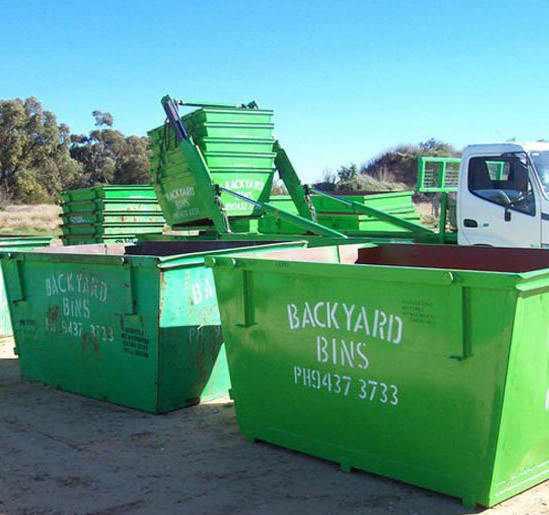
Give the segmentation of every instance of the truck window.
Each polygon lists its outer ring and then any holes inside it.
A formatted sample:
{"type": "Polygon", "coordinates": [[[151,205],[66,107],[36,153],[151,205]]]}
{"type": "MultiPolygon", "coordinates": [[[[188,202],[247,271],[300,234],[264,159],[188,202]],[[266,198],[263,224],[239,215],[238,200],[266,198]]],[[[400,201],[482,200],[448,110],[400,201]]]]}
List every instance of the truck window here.
{"type": "Polygon", "coordinates": [[[476,157],[470,159],[468,167],[468,186],[471,193],[489,202],[500,205],[509,209],[530,215],[535,215],[535,200],[528,172],[528,164],[525,155],[514,154],[497,157],[476,157]]]}
{"type": "Polygon", "coordinates": [[[546,193],[549,194],[549,151],[530,151],[530,156],[546,193]]]}

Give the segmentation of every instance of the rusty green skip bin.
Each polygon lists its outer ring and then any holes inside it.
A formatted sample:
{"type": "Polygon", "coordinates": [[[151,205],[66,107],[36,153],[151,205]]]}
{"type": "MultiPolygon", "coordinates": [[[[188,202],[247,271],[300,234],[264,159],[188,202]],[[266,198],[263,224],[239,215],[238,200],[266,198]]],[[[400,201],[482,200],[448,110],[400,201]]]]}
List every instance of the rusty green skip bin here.
{"type": "Polygon", "coordinates": [[[2,254],[2,265],[22,377],[67,391],[154,413],[166,412],[227,394],[229,381],[212,273],[204,264],[205,255],[235,251],[258,252],[274,248],[299,247],[305,243],[227,242],[146,242],[136,245],[89,245],[51,248],[34,252],[11,252],[2,254]]]}
{"type": "Polygon", "coordinates": [[[212,257],[206,263],[213,267],[239,428],[249,439],[259,439],[339,462],[344,470],[361,469],[461,498],[465,504],[491,506],[549,478],[549,255],[546,250],[403,245],[301,249],[289,258],[283,251],[256,257],[212,257]]]}

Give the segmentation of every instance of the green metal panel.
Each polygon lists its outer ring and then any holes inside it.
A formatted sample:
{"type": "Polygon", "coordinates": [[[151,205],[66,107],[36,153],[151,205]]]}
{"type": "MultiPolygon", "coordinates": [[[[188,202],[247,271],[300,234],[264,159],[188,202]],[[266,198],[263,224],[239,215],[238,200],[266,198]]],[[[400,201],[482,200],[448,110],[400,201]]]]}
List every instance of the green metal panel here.
{"type": "MultiPolygon", "coordinates": [[[[134,243],[137,239],[139,234],[128,234],[95,235],[62,235],[61,238],[64,246],[73,245],[85,245],[97,243],[104,243],[108,244],[121,243],[134,243]]],[[[147,232],[148,235],[157,237],[161,236],[161,233],[147,232]]]]}
{"type": "Polygon", "coordinates": [[[197,143],[204,152],[216,152],[220,151],[225,152],[229,152],[262,153],[272,153],[274,141],[272,138],[268,139],[232,138],[203,138],[197,142],[197,143]]]}
{"type": "Polygon", "coordinates": [[[542,431],[540,436],[540,428],[548,428],[547,414],[549,410],[549,346],[543,344],[547,337],[547,329],[542,321],[549,320],[549,299],[547,294],[540,295],[539,291],[532,294],[525,292],[518,303],[509,358],[509,365],[500,426],[500,439],[498,443],[494,466],[494,474],[489,496],[496,502],[516,494],[546,478],[549,470],[549,463],[546,452],[549,445],[549,437],[542,431]]]}
{"type": "MultiPolygon", "coordinates": [[[[246,172],[212,171],[212,178],[213,182],[223,187],[252,199],[261,201],[270,195],[273,175],[273,170],[256,170],[246,172]]],[[[222,193],[221,199],[228,215],[233,216],[251,216],[254,212],[254,206],[247,202],[239,200],[225,193],[222,193]]]]}
{"type": "Polygon", "coordinates": [[[214,138],[253,138],[262,139],[271,138],[274,124],[270,123],[253,124],[237,123],[222,123],[216,122],[214,123],[204,123],[192,128],[193,136],[197,138],[213,137],[214,138]]]}
{"type": "MultiPolygon", "coordinates": [[[[318,218],[319,223],[338,230],[347,232],[352,231],[354,232],[359,231],[367,232],[374,231],[401,232],[403,227],[398,227],[389,222],[365,215],[319,215],[318,218]]],[[[399,215],[399,218],[417,223],[419,222],[420,216],[414,213],[407,213],[403,215],[399,215]]]]}
{"type": "Polygon", "coordinates": [[[0,269],[0,337],[11,336],[13,333],[9,311],[8,306],[8,302],[4,285],[3,275],[0,269]]]}
{"type": "Polygon", "coordinates": [[[214,168],[271,168],[273,167],[275,154],[273,153],[247,153],[225,152],[204,152],[204,157],[209,168],[213,171],[214,168]]]}
{"type": "MultiPolygon", "coordinates": [[[[353,207],[327,197],[312,194],[310,198],[314,207],[319,223],[333,229],[349,234],[361,233],[365,237],[373,237],[375,232],[387,232],[396,235],[403,232],[402,227],[367,214],[358,214],[353,211],[353,207]]],[[[344,194],[342,198],[362,203],[366,206],[381,210],[386,214],[393,215],[404,221],[419,222],[420,217],[412,201],[413,192],[408,191],[383,194],[361,195],[350,195],[344,194]]],[[[303,233],[284,221],[271,217],[259,219],[259,230],[264,233],[285,234],[294,232],[303,233]]],[[[268,202],[274,206],[295,214],[297,210],[290,196],[275,196],[268,202]]]]}
{"type": "Polygon", "coordinates": [[[200,125],[211,122],[218,123],[234,123],[259,124],[270,123],[273,115],[273,110],[265,110],[245,108],[230,108],[226,109],[220,108],[212,108],[204,107],[186,115],[183,119],[186,124],[190,122],[191,126],[195,125],[200,125]]]}
{"type": "Polygon", "coordinates": [[[418,157],[417,192],[453,192],[457,191],[459,175],[459,168],[461,159],[457,158],[425,157],[418,157]]]}
{"type": "Polygon", "coordinates": [[[357,202],[322,191],[315,188],[311,188],[311,191],[347,205],[358,215],[364,214],[388,223],[403,230],[407,230],[416,233],[424,234],[427,233],[433,233],[432,230],[414,221],[408,220],[400,216],[397,216],[361,203],[357,202]]]}
{"type": "MultiPolygon", "coordinates": [[[[414,191],[367,194],[350,194],[337,192],[336,194],[345,199],[361,203],[367,206],[392,213],[398,210],[407,208],[415,209],[413,201],[414,191]]],[[[336,201],[328,197],[316,195],[310,197],[315,208],[318,212],[335,213],[353,213],[352,207],[336,201]]]]}
{"type": "MultiPolygon", "coordinates": [[[[226,224],[223,216],[252,216],[255,207],[245,202],[238,202],[226,195],[221,196],[225,211],[223,215],[213,184],[220,185],[254,200],[259,200],[268,196],[272,185],[274,153],[247,153],[213,152],[204,153],[204,160],[197,146],[184,140],[180,145],[183,159],[180,163],[176,158],[170,163],[159,159],[155,187],[158,199],[169,225],[187,225],[200,221],[207,223],[212,220],[217,229],[224,232],[226,224]]],[[[156,143],[161,146],[164,142],[156,143]]]]}
{"type": "Polygon", "coordinates": [[[102,186],[62,192],[62,240],[64,245],[74,245],[104,242],[135,242],[135,234],[142,232],[151,233],[162,233],[165,221],[152,186],[132,185],[124,186],[102,186]]]}
{"type": "Polygon", "coordinates": [[[192,222],[198,220],[202,220],[209,219],[210,213],[220,209],[215,203],[216,198],[214,188],[208,175],[199,179],[206,184],[202,187],[197,184],[197,176],[188,172],[182,172],[174,177],[158,177],[155,187],[160,206],[168,224],[173,226],[192,222]]]}
{"type": "Polygon", "coordinates": [[[269,200],[269,204],[279,209],[289,212],[293,214],[298,214],[298,210],[291,196],[287,195],[272,195],[269,200]]]}
{"type": "Polygon", "coordinates": [[[277,252],[268,259],[218,258],[207,260],[213,266],[239,430],[250,439],[259,439],[339,462],[344,470],[361,469],[462,498],[465,504],[490,506],[549,478],[549,350],[547,344],[549,310],[549,258],[543,250],[474,248],[435,246],[388,245],[376,247],[303,250],[289,259],[277,252]]]}
{"type": "Polygon", "coordinates": [[[220,330],[216,296],[211,271],[203,266],[205,255],[239,252],[254,253],[276,248],[304,246],[303,242],[254,245],[253,241],[241,242],[181,242],[147,243],[131,247],[114,246],[95,245],[83,247],[53,248],[48,252],[27,253],[15,252],[2,254],[2,262],[22,377],[68,391],[154,413],[165,412],[196,403],[204,395],[208,398],[226,395],[229,381],[220,330]]]}
{"type": "Polygon", "coordinates": [[[138,211],[153,212],[162,212],[156,198],[149,201],[142,200],[118,201],[113,201],[98,199],[94,201],[86,201],[63,203],[61,205],[63,214],[87,212],[98,212],[105,213],[114,211],[115,212],[133,212],[138,211]]]}
{"type": "MultiPolygon", "coordinates": [[[[342,194],[338,192],[338,196],[348,200],[352,200],[383,211],[389,214],[400,216],[409,220],[419,220],[420,216],[416,209],[412,199],[414,192],[410,191],[403,192],[393,192],[385,194],[342,194]]],[[[320,222],[331,227],[330,223],[342,223],[351,225],[354,231],[360,222],[373,219],[373,217],[366,215],[358,215],[354,212],[352,207],[327,197],[316,195],[309,195],[310,199],[320,222]],[[342,218],[343,215],[352,215],[348,218],[342,218]]],[[[280,209],[297,214],[297,209],[290,195],[278,195],[270,197],[269,204],[280,209]]],[[[267,227],[274,227],[278,224],[273,220],[266,219],[260,223],[265,227],[264,232],[279,232],[274,229],[267,229],[267,227]]],[[[395,230],[394,225],[389,230],[395,230]]]]}
{"type": "Polygon", "coordinates": [[[276,141],[274,149],[276,153],[275,164],[281,178],[295,207],[296,212],[302,217],[308,220],[316,221],[316,213],[314,208],[305,192],[305,190],[287,154],[278,141],[276,141]]]}
{"type": "Polygon", "coordinates": [[[53,236],[10,235],[0,234],[0,251],[19,250],[30,249],[49,246],[53,240],[53,236]]]}
{"type": "MultiPolygon", "coordinates": [[[[461,162],[460,158],[420,157],[418,161],[417,191],[429,193],[436,192],[456,192],[458,187],[459,171],[461,162]]],[[[493,180],[502,180],[504,172],[504,162],[498,161],[487,161],[488,169],[493,180]]]]}
{"type": "Polygon", "coordinates": [[[88,188],[62,191],[60,195],[63,202],[74,202],[79,201],[100,199],[121,200],[153,200],[155,196],[152,186],[138,185],[133,185],[115,186],[106,185],[88,188]]]}
{"type": "Polygon", "coordinates": [[[76,212],[61,216],[63,224],[71,224],[75,225],[82,224],[95,224],[99,223],[116,224],[146,224],[150,223],[157,224],[164,224],[164,218],[162,213],[157,211],[149,212],[143,211],[139,212],[135,211],[128,212],[122,211],[118,212],[114,211],[106,213],[96,212],[87,212],[76,212]]]}
{"type": "MultiPolygon", "coordinates": [[[[270,123],[258,123],[216,122],[212,123],[206,122],[207,123],[191,124],[189,128],[193,138],[199,143],[207,138],[219,138],[235,140],[246,139],[256,139],[260,141],[268,140],[272,140],[272,132],[275,124],[270,123]]],[[[166,145],[166,149],[178,148],[173,132],[170,128],[166,129],[164,125],[148,131],[148,134],[151,139],[153,153],[157,152],[156,148],[162,140],[166,145]]],[[[186,116],[184,120],[187,125],[186,116]]]]}
{"type": "MultiPolygon", "coordinates": [[[[50,246],[53,237],[37,236],[11,235],[0,235],[0,251],[25,250],[29,250],[35,248],[50,246]]],[[[3,274],[0,268],[0,337],[12,336],[13,332],[8,306],[8,302],[3,278],[3,274]]]]}
{"type": "MultiPolygon", "coordinates": [[[[92,235],[62,235],[61,240],[64,246],[77,245],[85,245],[89,244],[98,243],[97,238],[92,235]]],[[[121,242],[115,242],[118,243],[123,243],[121,242]]]]}
{"type": "Polygon", "coordinates": [[[146,232],[162,232],[164,225],[163,221],[162,223],[134,224],[121,224],[85,224],[63,225],[62,227],[63,235],[99,235],[122,234],[136,234],[146,232]]]}

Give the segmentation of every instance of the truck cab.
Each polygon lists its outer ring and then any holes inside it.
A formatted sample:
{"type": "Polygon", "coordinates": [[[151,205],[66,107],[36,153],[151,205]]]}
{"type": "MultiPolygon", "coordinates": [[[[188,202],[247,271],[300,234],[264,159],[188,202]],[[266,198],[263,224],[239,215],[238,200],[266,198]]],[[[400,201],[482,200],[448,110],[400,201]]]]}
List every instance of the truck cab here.
{"type": "Polygon", "coordinates": [[[549,143],[542,142],[528,143],[512,143],[470,145],[464,149],[460,166],[457,205],[458,244],[462,245],[549,248],[549,143]]]}

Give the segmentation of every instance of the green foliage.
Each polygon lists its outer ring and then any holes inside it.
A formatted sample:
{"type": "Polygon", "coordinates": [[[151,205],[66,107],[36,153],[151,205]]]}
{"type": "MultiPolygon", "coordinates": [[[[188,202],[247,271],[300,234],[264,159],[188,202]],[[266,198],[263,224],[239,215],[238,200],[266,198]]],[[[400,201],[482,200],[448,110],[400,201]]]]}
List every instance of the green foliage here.
{"type": "Polygon", "coordinates": [[[63,124],[58,125],[55,115],[48,111],[44,111],[39,101],[33,96],[24,101],[20,99],[0,101],[0,196],[6,203],[15,201],[33,203],[51,201],[59,190],[69,185],[80,170],[80,165],[69,156],[69,128],[63,124]]]}
{"type": "Polygon", "coordinates": [[[461,153],[448,144],[432,138],[424,142],[414,145],[402,145],[386,151],[361,167],[360,171],[361,175],[367,175],[381,181],[398,182],[405,184],[409,188],[415,187],[417,176],[417,159],[422,156],[445,157],[459,157],[461,153]]]}
{"type": "Polygon", "coordinates": [[[120,131],[112,129],[113,119],[111,114],[96,110],[92,113],[97,129],[91,131],[89,136],[81,135],[75,135],[71,137],[72,144],[70,150],[71,156],[82,165],[82,170],[73,183],[72,187],[81,188],[99,184],[141,184],[150,182],[149,171],[149,159],[148,138],[133,136],[126,137],[120,131]]]}
{"type": "Polygon", "coordinates": [[[332,192],[336,190],[338,180],[338,176],[336,172],[335,172],[330,168],[326,168],[323,172],[322,180],[314,184],[314,188],[315,187],[323,191],[332,192]]]}
{"type": "Polygon", "coordinates": [[[343,166],[338,169],[337,174],[339,182],[347,183],[351,183],[356,180],[357,176],[358,176],[359,172],[358,168],[356,164],[352,163],[349,167],[343,166]]]}
{"type": "Polygon", "coordinates": [[[99,183],[132,184],[149,182],[149,160],[148,139],[135,136],[125,136],[113,128],[113,118],[110,113],[97,110],[93,111],[96,129],[92,130],[89,135],[71,135],[68,125],[58,124],[54,114],[45,110],[36,98],[30,97],[24,101],[20,99],[0,101],[0,205],[11,202],[37,203],[54,201],[60,190],[91,186],[99,183]]]}
{"type": "Polygon", "coordinates": [[[314,186],[327,191],[390,191],[410,189],[415,186],[417,175],[417,157],[424,156],[457,157],[461,155],[452,146],[441,141],[432,138],[424,142],[414,145],[403,145],[387,150],[367,163],[360,166],[353,163],[347,166],[341,166],[335,173],[328,169],[323,172],[323,180],[314,186]]]}

